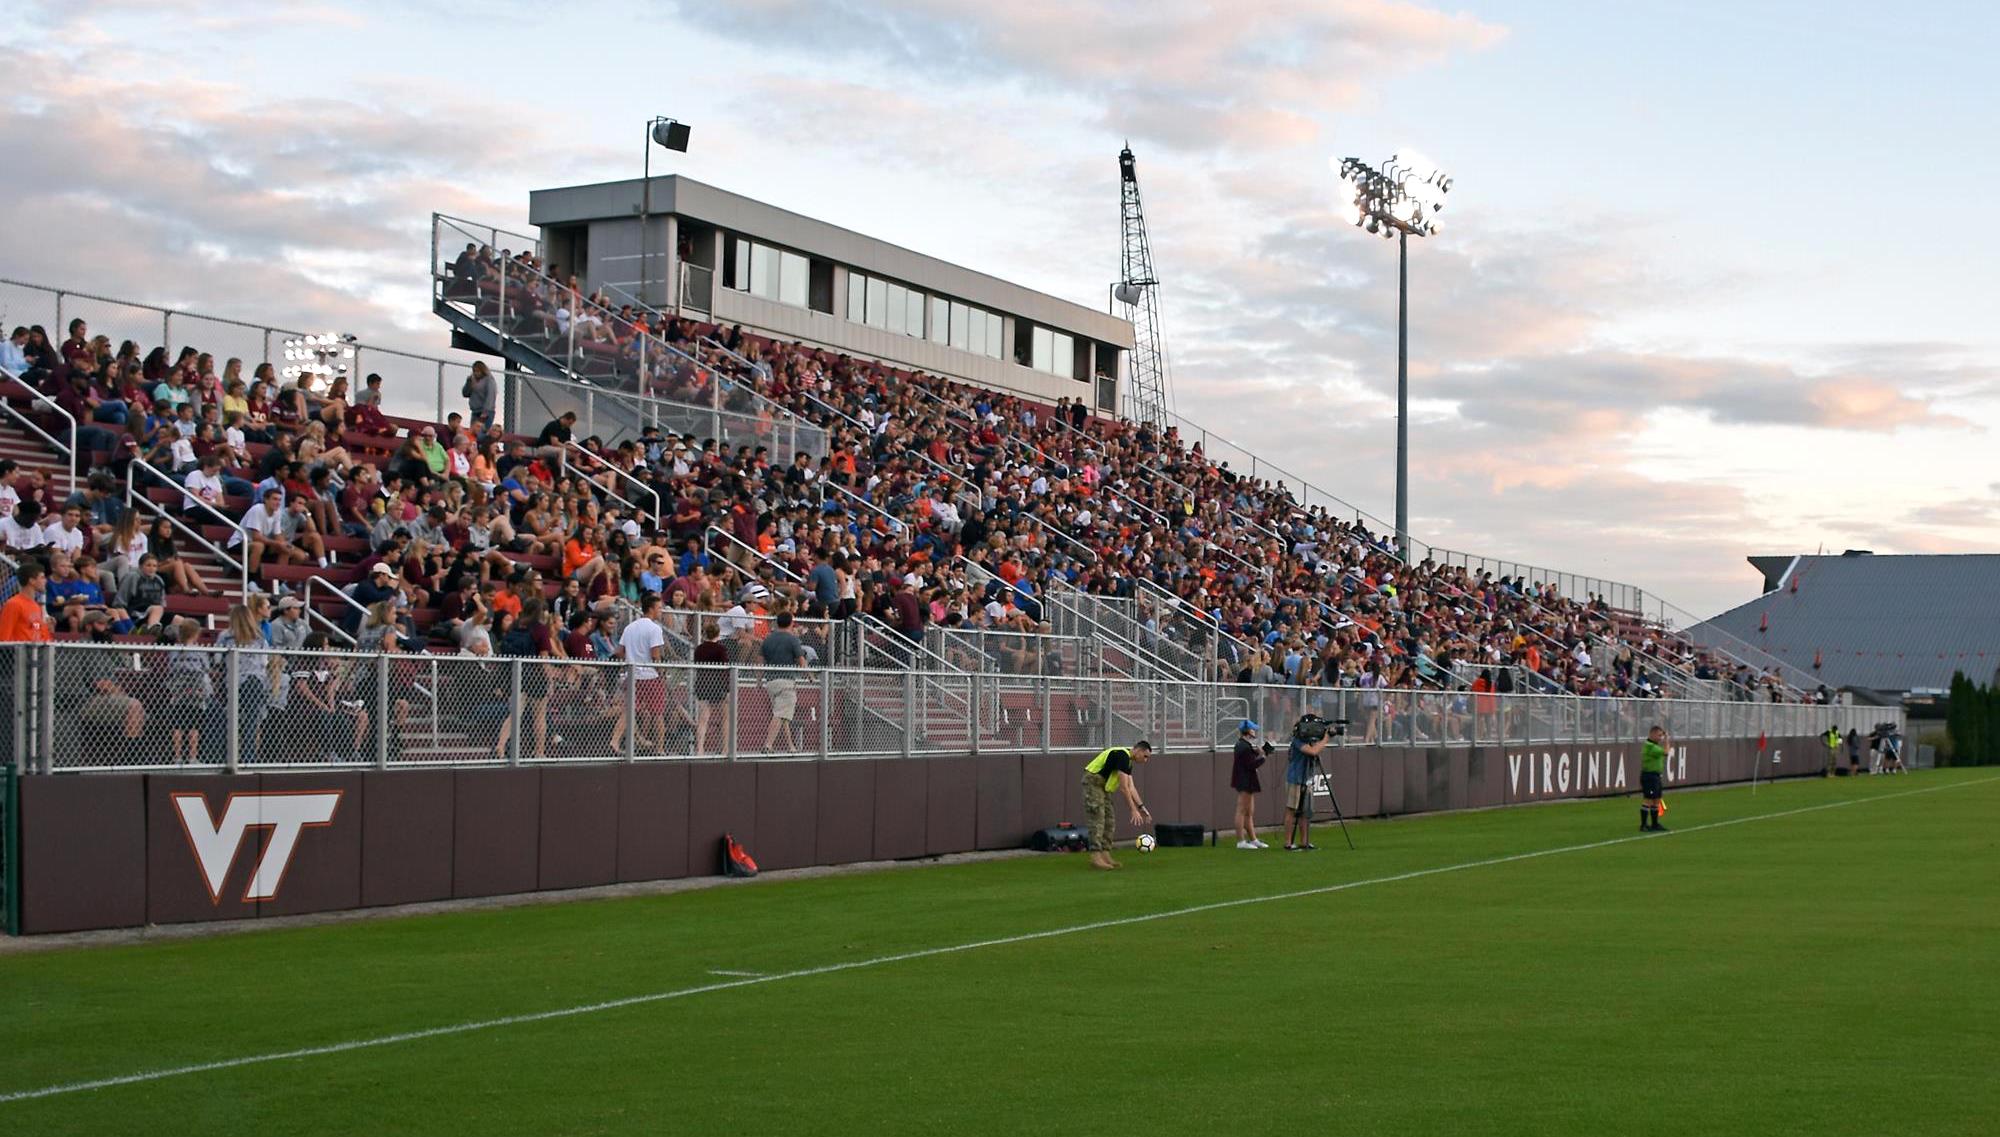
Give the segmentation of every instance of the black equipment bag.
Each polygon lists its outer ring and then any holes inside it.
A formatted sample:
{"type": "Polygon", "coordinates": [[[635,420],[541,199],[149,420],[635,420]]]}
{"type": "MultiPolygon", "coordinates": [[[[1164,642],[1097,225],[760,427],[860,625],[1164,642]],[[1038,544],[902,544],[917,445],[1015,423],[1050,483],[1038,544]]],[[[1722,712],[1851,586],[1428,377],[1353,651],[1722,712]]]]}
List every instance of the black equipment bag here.
{"type": "Polygon", "coordinates": [[[1159,847],[1199,847],[1203,842],[1205,827],[1195,823],[1156,823],[1153,830],[1159,847]]]}
{"type": "Polygon", "coordinates": [[[1028,847],[1035,851],[1085,851],[1088,847],[1088,831],[1067,822],[1035,831],[1029,838],[1028,847]]]}

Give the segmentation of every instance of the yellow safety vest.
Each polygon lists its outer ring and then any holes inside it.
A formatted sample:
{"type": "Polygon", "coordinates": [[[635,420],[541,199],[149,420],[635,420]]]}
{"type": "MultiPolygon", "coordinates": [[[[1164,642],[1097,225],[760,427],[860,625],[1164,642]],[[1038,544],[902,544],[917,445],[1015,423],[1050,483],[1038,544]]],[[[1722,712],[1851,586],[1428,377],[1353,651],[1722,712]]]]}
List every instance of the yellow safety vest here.
{"type": "Polygon", "coordinates": [[[1121,774],[1116,770],[1106,771],[1106,767],[1111,756],[1114,752],[1128,753],[1125,748],[1113,747],[1102,751],[1087,764],[1085,772],[1103,777],[1107,792],[1117,790],[1121,774]]]}

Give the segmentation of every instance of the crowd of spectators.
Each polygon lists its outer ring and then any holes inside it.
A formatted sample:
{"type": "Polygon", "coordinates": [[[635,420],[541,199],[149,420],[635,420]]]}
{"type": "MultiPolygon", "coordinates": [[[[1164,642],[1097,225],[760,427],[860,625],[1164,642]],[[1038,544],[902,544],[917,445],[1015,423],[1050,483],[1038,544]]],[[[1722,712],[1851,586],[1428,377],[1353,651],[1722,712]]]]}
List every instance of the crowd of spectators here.
{"type": "MultiPolygon", "coordinates": [[[[1226,681],[1311,686],[1657,696],[1675,679],[1710,679],[1739,696],[1784,694],[1778,679],[1723,662],[1604,604],[1507,577],[1399,559],[1382,533],[1298,501],[1285,486],[1236,473],[1168,430],[1117,420],[1069,398],[1047,406],[804,345],[603,304],[530,257],[510,257],[511,329],[592,343],[594,377],[671,398],[765,408],[768,436],[728,443],[650,428],[620,441],[578,437],[573,413],[516,436],[497,423],[497,380],[478,363],[460,390],[468,409],[431,424],[387,415],[380,378],[279,381],[269,365],[111,342],[75,319],[58,346],[39,328],[16,329],[0,362],[76,418],[85,483],[69,496],[41,474],[0,459],[0,543],[23,568],[1,591],[25,596],[32,565],[41,623],[0,625],[0,637],[147,635],[188,647],[204,639],[290,651],[322,646],[541,658],[520,740],[503,714],[493,745],[547,752],[550,704],[595,708],[606,699],[563,661],[692,659],[789,670],[827,660],[838,623],[864,613],[912,646],[933,627],[1006,632],[1007,670],[1039,670],[1043,654],[1020,645],[1049,630],[1051,590],[1129,601],[1147,642],[1226,681]],[[823,428],[826,454],[782,453],[773,407],[823,428]],[[246,563],[253,595],[203,567],[191,535],[204,534],[246,563]],[[125,504],[126,478],[167,498],[158,511],[125,504]]],[[[264,691],[297,690],[330,754],[359,745],[370,721],[400,708],[341,696],[332,680],[272,683],[264,691]]],[[[646,744],[709,732],[712,702],[697,690],[692,712],[664,698],[639,724],[646,744]]],[[[474,246],[463,255],[447,291],[476,300],[498,284],[500,256],[474,246]]],[[[791,747],[792,691],[772,689],[769,747],[791,747]]],[[[142,713],[121,702],[99,701],[100,718],[142,713]]]]}

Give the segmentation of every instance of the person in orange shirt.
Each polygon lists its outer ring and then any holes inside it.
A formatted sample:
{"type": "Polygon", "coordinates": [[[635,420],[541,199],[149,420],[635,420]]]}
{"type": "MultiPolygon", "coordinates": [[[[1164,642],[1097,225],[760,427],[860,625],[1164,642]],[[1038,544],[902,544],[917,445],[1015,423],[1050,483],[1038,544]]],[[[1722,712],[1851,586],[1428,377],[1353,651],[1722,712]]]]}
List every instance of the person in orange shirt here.
{"type": "Polygon", "coordinates": [[[17,574],[19,592],[0,607],[0,642],[16,643],[29,642],[51,642],[53,637],[44,605],[43,593],[46,583],[46,573],[39,563],[30,561],[21,566],[17,574]]]}
{"type": "Polygon", "coordinates": [[[563,559],[563,571],[565,578],[574,578],[585,585],[607,566],[599,551],[602,536],[593,526],[579,525],[564,546],[563,559]]]}

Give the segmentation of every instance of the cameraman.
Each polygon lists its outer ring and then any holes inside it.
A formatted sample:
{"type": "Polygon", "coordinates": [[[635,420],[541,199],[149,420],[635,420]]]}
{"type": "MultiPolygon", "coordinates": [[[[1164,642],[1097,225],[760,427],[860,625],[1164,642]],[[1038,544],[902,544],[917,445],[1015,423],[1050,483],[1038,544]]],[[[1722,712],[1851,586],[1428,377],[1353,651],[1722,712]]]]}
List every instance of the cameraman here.
{"type": "Polygon", "coordinates": [[[1257,838],[1254,805],[1255,798],[1261,787],[1258,771],[1274,748],[1267,742],[1259,744],[1256,736],[1259,726],[1254,720],[1242,720],[1234,750],[1234,758],[1230,784],[1237,793],[1235,821],[1239,839],[1236,846],[1240,849],[1263,849],[1269,846],[1257,838]]]}
{"type": "Polygon", "coordinates": [[[1317,848],[1310,841],[1309,833],[1312,803],[1309,785],[1311,773],[1328,741],[1328,724],[1314,715],[1306,715],[1295,726],[1289,748],[1285,779],[1286,783],[1284,821],[1285,851],[1307,851],[1317,848]]]}

